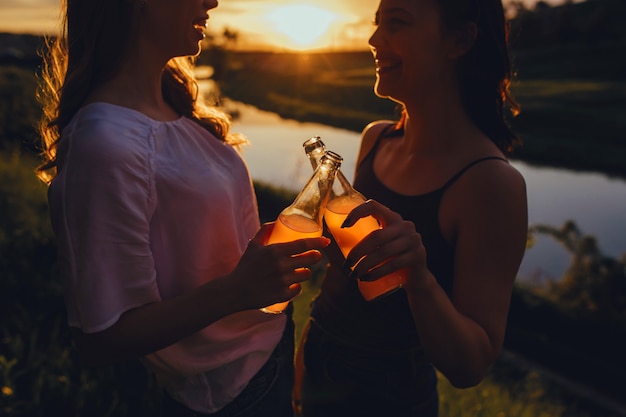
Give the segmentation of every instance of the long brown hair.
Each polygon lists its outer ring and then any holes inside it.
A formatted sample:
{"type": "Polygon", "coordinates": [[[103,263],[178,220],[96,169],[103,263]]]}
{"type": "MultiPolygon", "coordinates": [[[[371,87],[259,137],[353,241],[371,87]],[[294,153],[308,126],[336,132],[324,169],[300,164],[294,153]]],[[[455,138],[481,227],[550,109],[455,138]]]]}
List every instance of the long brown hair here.
{"type": "MultiPolygon", "coordinates": [[[[459,30],[470,21],[477,26],[477,36],[470,51],[460,58],[458,65],[458,75],[464,107],[473,121],[498,147],[505,154],[511,154],[515,148],[523,143],[509,125],[507,111],[514,117],[521,111],[518,103],[514,100],[510,92],[511,83],[514,77],[508,45],[508,27],[501,0],[436,0],[441,12],[443,23],[450,30],[459,30]]],[[[404,110],[396,126],[397,131],[403,129],[406,115],[404,110]]]]}
{"type": "MultiPolygon", "coordinates": [[[[39,83],[38,98],[42,106],[43,113],[39,126],[42,162],[37,169],[37,176],[48,184],[56,174],[56,158],[58,142],[62,132],[93,90],[112,78],[119,71],[122,61],[126,55],[143,6],[139,0],[62,0],[62,7],[64,11],[61,33],[55,37],[46,39],[45,47],[42,51],[43,65],[39,83]]],[[[246,142],[241,136],[230,134],[230,117],[217,108],[206,104],[200,94],[193,70],[195,57],[180,57],[169,60],[162,76],[162,89],[165,100],[182,116],[189,117],[220,139],[235,146],[246,142]]]]}

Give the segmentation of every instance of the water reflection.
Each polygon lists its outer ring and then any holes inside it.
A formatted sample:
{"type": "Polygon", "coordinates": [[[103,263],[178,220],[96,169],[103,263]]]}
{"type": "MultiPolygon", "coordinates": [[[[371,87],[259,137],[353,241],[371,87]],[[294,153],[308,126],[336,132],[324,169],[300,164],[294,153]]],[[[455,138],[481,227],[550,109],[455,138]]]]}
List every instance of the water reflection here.
{"type": "MultiPolygon", "coordinates": [[[[519,161],[513,161],[513,165],[522,172],[527,182],[529,206],[529,222],[549,224],[559,227],[569,219],[574,220],[582,232],[596,237],[601,251],[610,256],[618,256],[626,252],[626,181],[592,173],[578,173],[561,169],[532,166],[519,161]]],[[[239,116],[233,126],[233,130],[245,134],[252,142],[243,152],[254,180],[259,180],[294,190],[300,189],[311,174],[311,169],[302,149],[302,143],[311,136],[321,136],[328,148],[343,156],[342,170],[349,179],[353,179],[355,161],[359,144],[359,133],[314,123],[301,123],[281,118],[276,114],[259,110],[254,107],[240,103],[227,103],[238,108],[239,116]]],[[[550,238],[540,236],[535,245],[526,252],[520,271],[520,278],[530,281],[559,278],[570,262],[570,256],[561,246],[550,238]]]]}

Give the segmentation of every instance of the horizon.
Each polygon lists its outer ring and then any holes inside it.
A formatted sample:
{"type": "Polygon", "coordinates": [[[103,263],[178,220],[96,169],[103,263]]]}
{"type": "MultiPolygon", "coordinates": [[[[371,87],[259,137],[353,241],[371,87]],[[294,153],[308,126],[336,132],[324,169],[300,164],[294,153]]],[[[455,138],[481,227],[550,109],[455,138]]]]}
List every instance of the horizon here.
{"type": "MultiPolygon", "coordinates": [[[[339,2],[332,0],[274,0],[270,1],[254,0],[224,0],[217,8],[210,11],[207,33],[220,35],[226,29],[237,33],[236,49],[244,51],[261,50],[291,52],[306,52],[368,50],[367,41],[374,29],[372,24],[373,16],[380,0],[343,0],[339,2]]],[[[7,4],[0,4],[0,32],[19,34],[44,35],[53,35],[59,32],[60,19],[59,0],[9,0],[7,4]]],[[[546,0],[552,7],[564,4],[568,0],[546,0]]],[[[539,0],[522,0],[526,7],[532,9],[539,0]]],[[[504,0],[505,6],[510,3],[514,0],[504,0]]],[[[574,0],[580,2],[587,0],[574,0]]]]}

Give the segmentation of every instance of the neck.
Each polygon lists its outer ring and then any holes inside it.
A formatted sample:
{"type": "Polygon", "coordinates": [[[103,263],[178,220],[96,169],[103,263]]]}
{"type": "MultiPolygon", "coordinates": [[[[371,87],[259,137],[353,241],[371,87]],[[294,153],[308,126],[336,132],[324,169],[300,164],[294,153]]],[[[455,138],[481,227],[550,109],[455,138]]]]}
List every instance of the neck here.
{"type": "Polygon", "coordinates": [[[408,153],[433,154],[445,154],[454,149],[462,149],[467,143],[469,138],[482,134],[469,117],[462,104],[460,96],[456,93],[444,94],[430,94],[427,100],[413,101],[404,103],[407,115],[403,145],[404,151],[408,153]]]}
{"type": "Polygon", "coordinates": [[[160,62],[154,62],[139,51],[132,51],[129,58],[123,64],[119,72],[109,81],[95,89],[89,97],[88,102],[101,101],[107,102],[136,110],[156,120],[173,120],[180,117],[165,101],[162,91],[162,75],[165,64],[160,62]]]}

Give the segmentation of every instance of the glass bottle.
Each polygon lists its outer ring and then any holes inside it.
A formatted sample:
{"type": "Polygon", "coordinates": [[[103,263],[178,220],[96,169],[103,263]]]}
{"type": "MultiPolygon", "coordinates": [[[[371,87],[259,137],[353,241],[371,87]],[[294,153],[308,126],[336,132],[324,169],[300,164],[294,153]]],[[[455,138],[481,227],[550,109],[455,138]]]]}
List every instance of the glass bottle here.
{"type": "MultiPolygon", "coordinates": [[[[323,228],[323,214],[337,171],[342,163],[342,157],[334,152],[326,152],[321,158],[313,174],[293,202],[279,214],[271,234],[266,244],[282,243],[304,238],[318,237],[322,236],[323,228]]],[[[275,304],[261,309],[265,313],[279,314],[283,312],[289,301],[275,304]]]]}
{"type": "MultiPolygon", "coordinates": [[[[355,245],[373,231],[381,227],[378,221],[371,216],[359,219],[353,226],[341,229],[341,226],[352,209],[366,201],[365,197],[354,188],[339,169],[336,174],[336,179],[324,213],[324,221],[345,258],[355,245]]],[[[358,287],[365,300],[370,301],[389,294],[401,288],[406,282],[408,270],[403,269],[389,274],[373,281],[364,281],[358,280],[358,287]]],[[[328,151],[318,135],[304,142],[303,147],[314,169],[324,154],[328,151]]]]}

